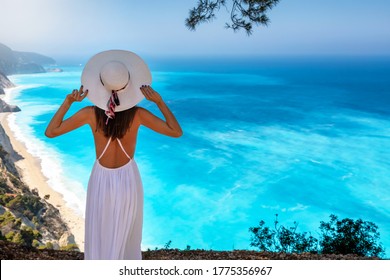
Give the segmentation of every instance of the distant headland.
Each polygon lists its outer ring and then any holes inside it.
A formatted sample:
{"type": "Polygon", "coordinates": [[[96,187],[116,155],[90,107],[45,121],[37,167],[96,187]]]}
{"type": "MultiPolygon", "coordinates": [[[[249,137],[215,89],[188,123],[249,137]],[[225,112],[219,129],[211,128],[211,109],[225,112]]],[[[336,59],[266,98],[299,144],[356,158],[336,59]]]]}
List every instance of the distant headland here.
{"type": "Polygon", "coordinates": [[[42,73],[46,72],[44,66],[52,66],[56,64],[56,61],[52,58],[39,54],[31,52],[27,52],[15,51],[10,48],[4,44],[0,43],[0,71],[5,75],[19,74],[42,73]]]}
{"type": "MultiPolygon", "coordinates": [[[[15,51],[10,48],[4,44],[0,43],[0,95],[4,94],[4,88],[11,88],[15,86],[8,78],[7,75],[20,74],[28,74],[50,72],[62,72],[62,69],[56,67],[56,61],[52,58],[37,53],[31,52],[27,52],[15,51]],[[49,67],[46,69],[43,67],[49,67]]],[[[0,99],[0,112],[15,112],[20,110],[17,106],[7,105],[4,101],[0,99]]]]}

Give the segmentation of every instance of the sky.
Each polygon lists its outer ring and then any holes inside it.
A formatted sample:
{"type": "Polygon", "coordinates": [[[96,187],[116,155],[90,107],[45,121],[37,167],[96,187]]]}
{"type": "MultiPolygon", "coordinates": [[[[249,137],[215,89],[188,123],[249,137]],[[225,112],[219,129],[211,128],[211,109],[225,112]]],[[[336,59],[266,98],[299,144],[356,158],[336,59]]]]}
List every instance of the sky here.
{"type": "Polygon", "coordinates": [[[217,19],[208,24],[203,24],[194,32],[187,29],[184,23],[190,9],[196,4],[197,0],[82,0],[0,0],[0,42],[15,50],[24,51],[33,51],[54,57],[89,56],[103,50],[112,49],[128,49],[144,55],[167,56],[197,56],[234,55],[238,56],[291,55],[390,55],[390,1],[386,0],[283,0],[268,14],[271,21],[268,27],[256,27],[252,36],[247,36],[244,31],[234,32],[224,27],[229,15],[226,9],[221,9],[217,14],[217,19]]]}

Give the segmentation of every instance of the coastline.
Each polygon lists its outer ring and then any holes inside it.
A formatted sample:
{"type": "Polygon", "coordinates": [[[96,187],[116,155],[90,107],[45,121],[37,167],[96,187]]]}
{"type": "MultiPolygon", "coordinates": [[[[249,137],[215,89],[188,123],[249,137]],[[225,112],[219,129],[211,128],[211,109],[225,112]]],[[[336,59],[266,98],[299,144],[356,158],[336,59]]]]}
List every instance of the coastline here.
{"type": "Polygon", "coordinates": [[[27,150],[24,144],[17,140],[9,126],[8,121],[8,116],[12,113],[0,113],[0,123],[3,127],[5,132],[9,139],[14,151],[20,155],[23,158],[15,162],[15,164],[21,172],[22,181],[31,188],[36,188],[42,198],[46,195],[50,195],[49,202],[58,209],[61,214],[62,219],[65,221],[71,233],[74,235],[75,241],[81,251],[84,252],[84,218],[73,209],[67,206],[62,194],[52,189],[49,185],[46,178],[42,173],[40,161],[38,158],[32,156],[27,150]]]}

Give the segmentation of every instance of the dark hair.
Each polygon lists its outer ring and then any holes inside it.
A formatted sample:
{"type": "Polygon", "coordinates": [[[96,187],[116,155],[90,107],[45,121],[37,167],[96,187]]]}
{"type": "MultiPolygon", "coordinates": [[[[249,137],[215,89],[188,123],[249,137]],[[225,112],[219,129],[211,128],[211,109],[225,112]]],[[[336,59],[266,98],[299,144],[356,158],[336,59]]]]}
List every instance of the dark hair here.
{"type": "Polygon", "coordinates": [[[135,113],[138,107],[136,106],[126,110],[119,112],[115,112],[115,118],[109,120],[106,126],[107,117],[104,110],[94,106],[94,110],[97,122],[97,125],[96,129],[104,132],[104,137],[112,137],[113,140],[117,138],[122,138],[130,127],[134,118],[135,113]]]}

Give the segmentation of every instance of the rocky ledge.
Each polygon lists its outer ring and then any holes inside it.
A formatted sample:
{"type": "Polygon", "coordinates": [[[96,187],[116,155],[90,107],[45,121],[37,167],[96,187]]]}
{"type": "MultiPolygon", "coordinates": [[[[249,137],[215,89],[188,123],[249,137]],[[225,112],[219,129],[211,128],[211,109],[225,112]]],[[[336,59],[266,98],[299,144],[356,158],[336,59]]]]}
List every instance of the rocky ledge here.
{"type": "MultiPolygon", "coordinates": [[[[142,256],[143,260],[373,260],[379,258],[372,258],[353,255],[316,254],[306,253],[298,254],[263,252],[245,250],[223,251],[200,250],[196,250],[160,249],[162,250],[143,251],[142,256]]],[[[72,251],[53,250],[45,249],[40,250],[35,248],[27,247],[4,241],[0,241],[0,258],[3,260],[7,259],[24,260],[84,260],[84,254],[80,252],[72,251]]]]}
{"type": "Polygon", "coordinates": [[[6,103],[6,102],[1,99],[0,100],[0,113],[3,112],[18,112],[22,110],[17,106],[15,105],[10,105],[6,103]]]}
{"type": "MultiPolygon", "coordinates": [[[[10,88],[15,86],[8,78],[8,77],[1,72],[0,73],[0,95],[4,94],[4,88],[10,88]]],[[[0,100],[0,112],[16,112],[20,111],[20,108],[16,106],[7,104],[6,102],[1,99],[0,100]]]]}
{"type": "Polygon", "coordinates": [[[2,89],[6,88],[10,88],[15,86],[8,78],[6,75],[1,72],[0,73],[0,95],[3,94],[4,94],[4,90],[2,89]]]}

